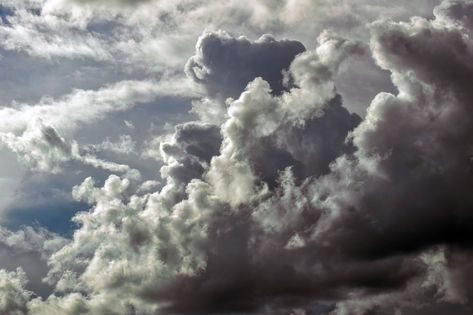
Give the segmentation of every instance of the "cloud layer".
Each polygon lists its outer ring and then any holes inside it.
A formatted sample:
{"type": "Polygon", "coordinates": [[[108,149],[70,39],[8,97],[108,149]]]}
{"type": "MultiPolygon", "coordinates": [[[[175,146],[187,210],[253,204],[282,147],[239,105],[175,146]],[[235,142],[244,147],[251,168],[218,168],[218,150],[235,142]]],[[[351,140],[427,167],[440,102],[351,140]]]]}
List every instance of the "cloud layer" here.
{"type": "MultiPolygon", "coordinates": [[[[203,31],[185,65],[186,80],[176,71],[157,80],[125,80],[94,91],[76,90],[64,98],[45,98],[35,105],[17,105],[1,108],[0,144],[15,153],[33,172],[60,173],[75,163],[101,169],[72,187],[72,199],[89,205],[90,209],[74,214],[75,230],[66,238],[40,228],[24,227],[18,231],[0,230],[0,245],[11,255],[33,255],[37,261],[48,264],[45,279],[54,292],[47,294],[34,293],[23,270],[0,269],[0,312],[13,315],[86,314],[273,314],[310,315],[427,314],[468,314],[472,312],[473,198],[470,190],[473,185],[473,117],[471,113],[473,1],[447,0],[436,6],[431,17],[414,16],[402,22],[383,19],[372,22],[357,5],[352,13],[356,30],[341,35],[333,30],[321,31],[314,46],[265,34],[256,39],[236,37],[225,31],[203,31]],[[72,138],[79,129],[117,113],[126,112],[163,97],[193,100],[193,119],[164,126],[158,135],[150,125],[144,141],[137,143],[131,135],[121,135],[119,141],[85,145],[72,138]],[[363,117],[352,112],[337,85],[339,76],[355,62],[372,57],[377,67],[389,73],[396,92],[381,91],[372,99],[363,117]],[[160,174],[153,176],[130,166],[124,157],[132,155],[144,161],[152,157],[160,174]],[[359,18],[371,23],[360,27],[359,18]],[[358,33],[364,27],[368,34],[358,33]]],[[[151,1],[119,8],[115,2],[75,1],[67,18],[91,19],[108,7],[114,19],[131,24],[155,4],[151,1]],[[125,19],[120,10],[132,11],[132,18],[125,19]]],[[[304,15],[287,1],[258,1],[253,5],[261,11],[247,19],[253,30],[270,23],[276,30],[280,23],[292,24],[291,12],[304,23],[304,15]],[[263,8],[284,7],[279,21],[269,21],[263,8]]],[[[11,40],[5,49],[18,49],[36,57],[51,58],[52,50],[41,56],[30,46],[21,46],[17,40],[15,22],[34,12],[27,5],[8,21],[0,35],[11,40]]],[[[162,0],[162,7],[185,11],[190,18],[202,13],[193,1],[180,8],[162,0]]],[[[66,10],[66,1],[47,1],[42,11],[66,10]]],[[[122,60],[116,49],[99,62],[122,60]]],[[[132,134],[136,125],[125,119],[123,126],[132,134]]],[[[87,34],[80,22],[72,36],[87,34]]],[[[302,1],[300,7],[312,14],[310,3],[302,1]]],[[[229,5],[242,15],[243,8],[231,1],[229,5]]],[[[373,9],[390,8],[378,0],[373,9]]],[[[109,46],[85,40],[92,47],[109,46]]],[[[210,1],[207,8],[220,6],[210,1]]],[[[333,13],[321,4],[321,11],[333,13]]]]}

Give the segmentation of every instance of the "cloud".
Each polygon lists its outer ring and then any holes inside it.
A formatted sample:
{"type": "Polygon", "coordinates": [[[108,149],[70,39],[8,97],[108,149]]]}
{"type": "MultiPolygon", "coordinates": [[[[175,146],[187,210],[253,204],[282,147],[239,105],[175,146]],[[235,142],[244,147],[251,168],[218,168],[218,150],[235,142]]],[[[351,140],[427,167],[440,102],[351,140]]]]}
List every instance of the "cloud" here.
{"type": "Polygon", "coordinates": [[[159,97],[168,95],[194,96],[197,90],[185,82],[179,80],[171,82],[162,83],[150,81],[125,81],[94,91],[77,90],[57,100],[46,98],[42,99],[39,104],[29,105],[24,104],[13,107],[4,107],[0,109],[2,125],[0,129],[0,143],[16,153],[21,160],[34,169],[57,172],[61,169],[61,165],[71,161],[75,161],[91,166],[119,172],[126,172],[130,170],[128,166],[102,160],[98,158],[86,147],[81,147],[74,141],[70,142],[66,140],[59,134],[59,130],[63,133],[71,135],[80,127],[104,119],[106,115],[115,112],[125,111],[141,103],[150,102],[159,97]],[[174,89],[173,84],[177,84],[174,89]]]}
{"type": "MultiPolygon", "coordinates": [[[[90,209],[73,217],[78,226],[70,240],[47,255],[50,269],[46,278],[56,291],[46,299],[30,298],[21,272],[0,272],[8,292],[5,310],[12,305],[26,314],[320,314],[340,315],[432,313],[464,313],[471,309],[471,273],[472,187],[473,121],[470,108],[473,45],[469,36],[469,1],[446,1],[434,11],[434,18],[413,17],[403,23],[385,20],[370,23],[369,44],[328,31],[321,33],[314,48],[306,50],[299,41],[278,40],[265,34],[255,41],[221,32],[203,32],[186,67],[187,74],[205,90],[202,96],[176,80],[162,86],[153,81],[124,81],[97,91],[76,91],[64,99],[4,110],[12,119],[2,135],[2,141],[37,165],[50,169],[73,158],[93,164],[83,153],[61,135],[98,119],[110,112],[123,110],[161,95],[203,97],[195,109],[202,120],[177,124],[173,130],[149,142],[157,145],[148,151],[161,161],[162,185],[136,176],[110,174],[103,183],[90,176],[72,189],[74,199],[90,204],[90,209]],[[349,60],[371,54],[379,67],[389,72],[397,93],[377,93],[363,118],[348,111],[336,86],[337,77],[349,60]],[[48,124],[33,129],[26,118],[41,116],[48,124]],[[92,105],[80,111],[82,104],[92,105]]],[[[117,145],[105,141],[94,148],[110,150],[117,145]]],[[[133,146],[127,138],[122,138],[126,150],[133,146]]],[[[24,237],[14,243],[22,246],[24,237]]]]}
{"type": "Polygon", "coordinates": [[[128,166],[106,161],[100,159],[83,149],[75,142],[69,143],[57,133],[56,129],[51,126],[45,125],[39,120],[28,127],[24,133],[20,136],[16,136],[12,133],[6,133],[0,134],[0,143],[4,145],[18,155],[19,159],[31,168],[41,171],[50,171],[54,173],[59,172],[64,164],[71,162],[78,162],[95,167],[102,168],[114,172],[128,172],[133,170],[128,166]]]}
{"type": "Polygon", "coordinates": [[[27,308],[26,304],[30,298],[31,293],[28,292],[23,289],[23,286],[26,282],[25,274],[20,268],[15,272],[7,272],[4,270],[0,270],[0,290],[2,297],[0,304],[0,311],[5,314],[20,315],[27,314],[27,308]]]}
{"type": "MultiPolygon", "coordinates": [[[[180,71],[188,58],[193,52],[195,39],[205,30],[227,29],[234,34],[245,34],[248,38],[255,39],[266,33],[270,33],[279,38],[283,37],[292,38],[296,41],[313,44],[313,39],[325,29],[332,29],[353,37],[368,39],[366,24],[380,18],[406,19],[414,13],[422,16],[431,15],[433,7],[439,0],[419,0],[415,5],[405,0],[394,5],[383,0],[372,1],[360,0],[353,2],[341,1],[337,3],[330,1],[300,1],[297,6],[291,1],[243,0],[233,0],[223,3],[214,0],[204,2],[193,0],[169,1],[165,0],[157,1],[95,0],[76,1],[64,0],[33,1],[23,0],[16,1],[5,0],[2,5],[9,13],[4,16],[5,22],[0,27],[1,48],[18,56],[31,56],[38,61],[50,65],[45,69],[58,68],[67,63],[89,63],[102,69],[93,75],[95,80],[104,74],[104,69],[119,71],[126,79],[145,74],[159,75],[163,73],[180,71]]],[[[115,81],[116,74],[104,79],[115,81]]],[[[374,66],[369,72],[380,74],[374,66]]],[[[380,82],[373,78],[371,84],[376,85],[380,82]]],[[[44,83],[45,88],[52,88],[44,83]]]]}
{"type": "MultiPolygon", "coordinates": [[[[397,96],[384,93],[378,95],[371,104],[366,118],[353,133],[352,138],[357,150],[355,154],[355,164],[347,164],[354,177],[345,181],[348,189],[359,179],[363,181],[362,192],[335,200],[339,211],[348,206],[353,207],[354,215],[347,213],[347,218],[371,217],[376,224],[367,224],[365,231],[370,230],[381,237],[360,241],[360,249],[353,248],[353,235],[347,233],[346,246],[369,256],[387,255],[418,250],[439,243],[468,243],[468,228],[470,220],[467,209],[471,201],[463,187],[468,187],[470,179],[469,166],[469,148],[470,120],[467,108],[469,93],[463,83],[471,74],[468,58],[470,42],[462,36],[461,30],[433,21],[413,17],[409,23],[380,23],[373,25],[372,49],[378,63],[390,71],[399,92],[397,96]],[[460,185],[455,189],[448,189],[449,182],[454,180],[460,185]],[[462,218],[462,224],[455,223],[457,216],[462,218]],[[391,247],[385,248],[386,242],[392,243],[391,247]],[[415,196],[415,204],[409,201],[415,196]]],[[[340,228],[346,231],[349,225],[341,216],[336,219],[340,228]]],[[[344,174],[346,165],[340,165],[335,173],[344,174]]],[[[338,235],[329,229],[331,235],[338,235]]]]}
{"type": "MultiPolygon", "coordinates": [[[[319,241],[348,255],[370,259],[417,253],[440,244],[446,244],[455,254],[448,258],[444,271],[447,277],[437,283],[438,298],[449,299],[453,296],[469,303],[470,290],[451,274],[461,273],[461,268],[453,262],[461,256],[469,256],[471,220],[469,213],[472,201],[468,192],[464,189],[470,185],[470,144],[471,122],[468,106],[471,95],[465,84],[471,75],[471,66],[469,60],[471,53],[471,42],[464,34],[464,26],[459,23],[445,22],[453,17],[445,18],[443,9],[452,4],[448,2],[436,10],[437,19],[431,21],[415,17],[406,23],[375,23],[372,27],[371,47],[378,64],[392,73],[393,80],[399,90],[399,95],[380,93],[369,106],[367,117],[353,132],[352,139],[357,150],[353,158],[341,158],[333,168],[334,173],[323,179],[321,194],[331,196],[317,204],[328,210],[326,218],[322,217],[319,224],[324,227],[317,235],[319,241]]],[[[417,292],[426,292],[420,287],[417,292]]],[[[384,302],[377,306],[382,309],[384,302]]]]}
{"type": "Polygon", "coordinates": [[[288,88],[284,74],[288,69],[293,59],[300,53],[306,49],[299,41],[283,40],[277,40],[269,34],[264,35],[255,41],[251,41],[244,37],[236,38],[223,31],[216,32],[206,32],[199,37],[195,49],[195,53],[186,63],[185,70],[187,75],[206,90],[208,97],[194,103],[194,111],[202,118],[210,122],[219,124],[223,121],[226,110],[224,102],[227,98],[237,98],[254,78],[261,77],[269,83],[272,93],[278,95],[288,88]]]}
{"type": "Polygon", "coordinates": [[[88,4],[103,5],[107,6],[108,5],[136,5],[140,3],[141,2],[146,2],[150,0],[70,0],[71,2],[75,2],[81,4],[88,4]]]}
{"type": "Polygon", "coordinates": [[[52,293],[53,288],[42,281],[42,278],[46,276],[48,270],[47,261],[52,254],[67,243],[67,239],[64,238],[43,228],[36,228],[28,226],[19,228],[15,231],[9,230],[3,227],[0,230],[0,249],[2,258],[0,260],[2,267],[8,270],[14,270],[19,266],[22,270],[22,276],[24,280],[28,279],[28,281],[21,281],[20,284],[30,291],[27,295],[32,294],[42,296],[47,296],[52,293]]]}
{"type": "Polygon", "coordinates": [[[283,81],[283,71],[287,69],[296,55],[306,50],[300,42],[287,40],[278,41],[269,35],[265,35],[253,42],[243,37],[235,38],[224,32],[204,33],[199,39],[196,46],[196,54],[187,61],[186,68],[186,73],[197,82],[205,86],[207,92],[211,97],[234,98],[238,97],[249,82],[257,77],[261,77],[270,84],[273,93],[279,94],[284,90],[283,81]]]}
{"type": "Polygon", "coordinates": [[[25,130],[29,122],[40,118],[45,124],[49,124],[61,130],[73,130],[80,125],[90,123],[104,118],[108,113],[124,111],[138,104],[149,102],[161,96],[175,96],[190,97],[198,95],[198,91],[184,79],[179,79],[168,81],[123,81],[103,87],[97,90],[76,90],[69,94],[56,99],[44,98],[37,104],[18,104],[12,107],[4,107],[0,110],[2,121],[1,132],[18,131],[25,130]]]}
{"type": "Polygon", "coordinates": [[[434,13],[438,20],[446,20],[447,23],[451,23],[455,25],[464,27],[466,31],[470,31],[473,29],[473,25],[472,21],[473,15],[472,8],[473,10],[473,4],[469,1],[443,1],[442,4],[435,8],[434,13]]]}
{"type": "Polygon", "coordinates": [[[2,47],[8,50],[24,51],[33,56],[37,56],[49,59],[54,57],[75,58],[91,58],[99,60],[110,60],[112,56],[105,47],[104,41],[90,34],[85,33],[78,27],[58,17],[51,15],[44,19],[41,13],[41,6],[38,7],[33,5],[32,7],[21,7],[11,6],[14,13],[4,18],[9,22],[3,23],[0,27],[0,38],[2,42],[2,47]]]}
{"type": "MultiPolygon", "coordinates": [[[[325,139],[338,142],[334,155],[341,154],[345,136],[360,120],[341,106],[332,81],[344,59],[362,52],[358,43],[325,34],[320,39],[320,48],[298,57],[289,70],[295,84],[290,90],[279,95],[272,94],[269,83],[260,78],[253,80],[239,98],[229,103],[228,117],[221,127],[205,123],[189,123],[177,126],[174,135],[162,143],[161,148],[165,164],[161,170],[168,183],[159,191],[138,196],[130,180],[111,175],[102,187],[98,187],[90,177],[74,189],[74,196],[93,205],[91,212],[78,214],[75,219],[82,227],[75,232],[72,242],[51,256],[49,280],[57,284],[57,289],[63,292],[78,291],[93,292],[87,302],[91,313],[123,312],[132,305],[136,311],[201,312],[232,310],[254,312],[266,305],[274,305],[294,288],[302,293],[300,302],[308,302],[308,296],[332,297],[340,295],[336,287],[345,281],[352,285],[365,281],[359,274],[379,278],[380,286],[395,287],[399,285],[399,280],[417,272],[417,268],[407,263],[385,261],[356,267],[346,273],[347,280],[331,273],[325,277],[323,271],[306,269],[306,247],[286,247],[293,235],[289,228],[283,227],[272,250],[271,244],[274,231],[262,229],[260,218],[251,211],[264,214],[263,207],[280,202],[280,198],[291,200],[293,192],[302,209],[308,200],[303,198],[288,170],[279,177],[277,172],[283,172],[286,165],[268,169],[272,176],[285,184],[284,192],[276,188],[276,179],[270,183],[275,190],[273,198],[265,178],[259,178],[259,170],[251,154],[261,143],[282,138],[279,150],[291,156],[298,148],[287,149],[291,133],[316,133],[322,147],[325,139]],[[297,269],[289,269],[283,278],[278,277],[290,261],[294,251],[299,251],[296,260],[297,269]],[[281,260],[263,273],[264,263],[279,256],[281,260]],[[381,275],[389,269],[395,275],[384,284],[381,275]],[[121,297],[121,303],[103,303],[111,296],[121,297]],[[345,123],[339,135],[332,136],[332,128],[337,128],[345,123]],[[325,293],[316,284],[317,280],[324,284],[325,293]],[[292,105],[305,98],[304,104],[292,105]]],[[[327,167],[333,157],[322,161],[320,167],[327,167]]],[[[320,149],[315,149],[311,154],[316,158],[320,149]]],[[[277,150],[270,141],[269,149],[277,150]]],[[[299,221],[293,223],[292,227],[298,227],[299,221]]]]}

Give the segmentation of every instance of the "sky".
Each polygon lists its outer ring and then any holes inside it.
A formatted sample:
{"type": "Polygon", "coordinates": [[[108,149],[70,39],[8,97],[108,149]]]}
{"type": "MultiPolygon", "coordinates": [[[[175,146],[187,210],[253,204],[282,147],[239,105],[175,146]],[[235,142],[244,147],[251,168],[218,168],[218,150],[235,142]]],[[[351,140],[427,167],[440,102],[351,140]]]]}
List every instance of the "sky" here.
{"type": "Polygon", "coordinates": [[[11,315],[465,315],[473,314],[473,48],[473,0],[77,0],[0,0],[0,314],[11,315]]]}

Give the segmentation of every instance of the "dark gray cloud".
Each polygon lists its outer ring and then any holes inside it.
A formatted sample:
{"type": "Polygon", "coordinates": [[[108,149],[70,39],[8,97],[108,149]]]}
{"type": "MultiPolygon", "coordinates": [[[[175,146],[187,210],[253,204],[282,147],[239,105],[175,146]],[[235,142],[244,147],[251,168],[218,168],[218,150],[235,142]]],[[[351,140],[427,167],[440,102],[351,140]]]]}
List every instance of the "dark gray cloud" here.
{"type": "Polygon", "coordinates": [[[211,158],[219,153],[221,141],[220,129],[216,126],[209,124],[197,122],[187,122],[189,123],[180,124],[175,127],[175,132],[170,142],[165,142],[161,144],[161,149],[166,159],[172,159],[167,166],[162,167],[163,178],[169,177],[181,184],[186,185],[194,178],[200,178],[210,162],[211,158]]]}
{"type": "Polygon", "coordinates": [[[178,125],[176,127],[175,140],[181,150],[188,155],[194,156],[203,162],[209,163],[212,157],[218,154],[220,149],[221,139],[220,131],[218,127],[213,125],[195,122],[178,125]]]}
{"type": "Polygon", "coordinates": [[[204,85],[210,97],[220,97],[224,99],[228,97],[237,98],[250,81],[257,77],[261,77],[269,83],[274,94],[279,94],[285,89],[282,71],[287,70],[294,57],[305,50],[303,44],[297,41],[287,40],[277,40],[270,35],[264,35],[257,40],[253,42],[244,37],[236,38],[224,32],[214,32],[201,35],[196,46],[196,54],[187,61],[186,71],[191,78],[204,85]]]}
{"type": "Polygon", "coordinates": [[[471,143],[472,123],[469,107],[471,96],[470,90],[466,85],[472,74],[471,61],[471,43],[456,23],[445,25],[444,8],[452,4],[448,2],[437,11],[437,18],[434,22],[416,18],[409,23],[378,23],[373,25],[372,48],[378,63],[390,72],[399,91],[398,95],[380,94],[373,101],[363,122],[353,133],[352,140],[357,149],[353,157],[339,161],[332,179],[326,178],[322,194],[334,197],[335,204],[328,207],[342,212],[322,224],[329,225],[319,240],[327,245],[327,250],[358,258],[372,260],[420,252],[437,245],[445,245],[457,254],[446,256],[446,272],[449,276],[449,282],[437,283],[437,294],[445,298],[470,304],[471,289],[461,279],[468,278],[468,265],[457,262],[470,256],[473,200],[468,190],[472,183],[471,162],[471,143]]]}
{"type": "Polygon", "coordinates": [[[317,177],[329,172],[329,166],[336,158],[352,149],[351,144],[345,143],[345,139],[349,132],[353,130],[362,119],[355,114],[350,114],[347,109],[343,107],[340,95],[336,95],[330,102],[320,117],[314,117],[305,121],[302,126],[292,126],[288,124],[283,124],[272,134],[263,138],[252,146],[249,150],[250,161],[256,175],[271,186],[275,184],[281,172],[287,167],[291,167],[298,180],[303,180],[312,176],[317,177]]]}
{"type": "MultiPolygon", "coordinates": [[[[380,65],[391,71],[400,91],[399,95],[380,94],[372,103],[366,119],[353,133],[353,141],[358,150],[355,154],[356,164],[372,163],[376,176],[361,175],[364,193],[354,195],[360,200],[346,201],[353,207],[353,214],[347,214],[348,221],[339,221],[342,230],[357,230],[366,223],[364,230],[371,230],[376,237],[369,236],[358,242],[361,251],[366,250],[366,255],[389,255],[399,252],[417,250],[439,243],[460,243],[466,245],[470,244],[471,216],[469,212],[473,201],[467,191],[471,183],[471,131],[472,121],[469,112],[470,89],[465,86],[473,72],[469,58],[471,43],[463,37],[460,29],[443,27],[440,23],[418,20],[409,24],[387,23],[374,25],[372,43],[375,55],[380,65]],[[455,188],[450,187],[452,182],[456,183],[455,188]]],[[[347,233],[346,246],[356,251],[352,244],[354,235],[347,233]]]]}
{"type": "MultiPolygon", "coordinates": [[[[379,65],[391,73],[399,95],[381,93],[374,99],[363,122],[354,130],[350,140],[354,146],[351,152],[340,152],[327,161],[340,156],[331,167],[331,172],[307,185],[300,195],[284,204],[284,195],[277,196],[264,207],[262,202],[258,210],[270,233],[254,230],[253,222],[244,224],[242,229],[223,229],[237,234],[230,238],[241,240],[242,244],[228,243],[239,255],[217,250],[222,260],[217,266],[225,266],[236,273],[236,278],[222,279],[221,288],[229,289],[229,293],[214,301],[215,289],[209,289],[209,297],[201,296],[195,301],[184,298],[190,305],[177,303],[182,311],[202,308],[210,311],[242,308],[243,312],[263,304],[268,299],[277,299],[294,291],[298,297],[306,296],[344,299],[342,287],[358,288],[366,297],[387,294],[377,303],[361,305],[352,314],[389,313],[390,302],[406,298],[391,292],[409,288],[419,296],[429,293],[414,284],[429,274],[428,262],[421,261],[416,255],[434,246],[443,245],[457,254],[446,254],[445,272],[449,275],[450,283],[436,283],[437,294],[445,298],[468,303],[472,289],[463,279],[469,279],[468,257],[471,240],[473,199],[468,191],[473,179],[471,172],[472,124],[469,105],[472,96],[467,85],[471,80],[471,43],[456,23],[442,24],[455,18],[451,13],[446,20],[440,8],[434,21],[417,18],[408,23],[377,23],[372,26],[371,48],[379,65]],[[286,243],[295,247],[288,258],[287,249],[275,249],[286,243]],[[323,276],[312,270],[314,264],[323,271],[323,276]],[[238,261],[238,268],[225,261],[229,256],[232,263],[238,261]],[[255,261],[262,263],[265,269],[260,272],[255,261]]],[[[294,156],[286,154],[300,141],[286,141],[285,150],[271,150],[271,141],[266,134],[263,144],[251,137],[252,144],[244,152],[258,157],[276,157],[269,163],[259,162],[261,169],[275,178],[274,171],[291,165],[296,173],[300,166],[294,156]]],[[[199,285],[206,282],[212,270],[209,265],[202,277],[193,278],[199,285]]],[[[316,158],[305,149],[304,153],[318,167],[329,163],[315,163],[316,158]]],[[[342,139],[356,125],[356,121],[340,134],[342,139]]],[[[311,124],[305,119],[304,132],[311,131],[311,124]]],[[[235,136],[228,123],[224,133],[235,136]]],[[[305,171],[304,176],[325,174],[305,171]]],[[[341,305],[334,313],[346,314],[341,305]]],[[[249,98],[255,104],[262,104],[261,99],[249,98]]],[[[274,113],[265,111],[269,118],[274,113]]],[[[230,219],[235,225],[239,219],[230,219]]],[[[341,143],[332,139],[329,143],[341,143]]],[[[240,124],[254,124],[247,121],[240,124]]]]}
{"type": "Polygon", "coordinates": [[[473,28],[473,3],[470,1],[464,1],[453,0],[441,2],[443,3],[435,8],[434,12],[437,18],[444,19],[451,23],[462,26],[468,31],[471,31],[473,28]]]}

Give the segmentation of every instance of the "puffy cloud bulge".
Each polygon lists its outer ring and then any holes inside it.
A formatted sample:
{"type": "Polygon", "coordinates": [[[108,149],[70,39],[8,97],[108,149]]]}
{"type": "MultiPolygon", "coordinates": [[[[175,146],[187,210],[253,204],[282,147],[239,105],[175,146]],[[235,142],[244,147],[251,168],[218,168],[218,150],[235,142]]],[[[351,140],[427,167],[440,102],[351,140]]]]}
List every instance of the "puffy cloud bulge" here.
{"type": "MultiPolygon", "coordinates": [[[[300,42],[265,35],[255,40],[233,36],[223,31],[204,31],[184,69],[188,77],[201,88],[202,96],[192,104],[196,120],[176,125],[171,133],[158,139],[156,153],[162,162],[159,190],[123,166],[90,156],[75,141],[68,142],[51,125],[24,125],[20,135],[10,131],[0,134],[0,142],[19,154],[36,169],[53,170],[70,161],[92,164],[115,172],[102,184],[90,176],[72,189],[74,199],[88,203],[92,208],[73,217],[78,226],[69,241],[44,232],[34,251],[43,252],[49,268],[47,280],[55,291],[43,299],[24,287],[27,281],[23,271],[0,271],[0,312],[7,314],[297,314],[356,315],[381,314],[470,314],[472,306],[473,204],[472,184],[473,126],[471,80],[473,76],[472,1],[448,0],[433,9],[433,18],[413,17],[406,21],[379,20],[370,24],[369,42],[344,37],[330,31],[321,31],[314,48],[308,49],[300,42]],[[370,103],[365,118],[349,111],[335,83],[340,72],[353,60],[372,55],[377,65],[389,72],[397,93],[379,92],[370,103]],[[52,249],[44,250],[44,238],[54,240],[52,249]]],[[[5,232],[11,244],[26,246],[15,237],[5,232]]],[[[158,93],[150,87],[140,93],[158,93]]]]}

